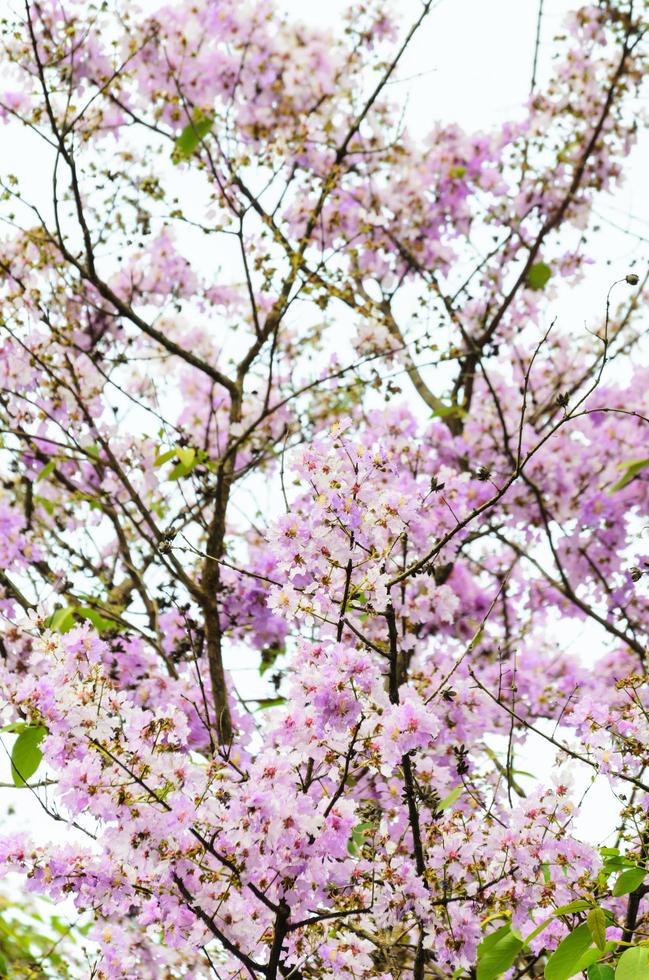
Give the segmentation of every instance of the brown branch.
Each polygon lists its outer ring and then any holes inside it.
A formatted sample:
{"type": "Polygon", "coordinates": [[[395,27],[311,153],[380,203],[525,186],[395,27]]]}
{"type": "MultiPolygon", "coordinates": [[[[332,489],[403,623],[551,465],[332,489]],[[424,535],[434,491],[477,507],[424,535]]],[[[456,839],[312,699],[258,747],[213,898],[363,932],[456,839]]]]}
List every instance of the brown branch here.
{"type": "Polygon", "coordinates": [[[268,964],[264,971],[268,980],[276,980],[283,949],[283,944],[288,932],[288,924],[290,916],[290,910],[283,897],[279,903],[275,921],[272,947],[270,952],[268,964]]]}
{"type": "Polygon", "coordinates": [[[480,337],[475,339],[474,348],[467,357],[461,373],[460,387],[465,384],[465,396],[463,406],[466,411],[470,403],[472,391],[472,378],[484,347],[493,337],[519,290],[526,282],[530,270],[547,236],[560,225],[582,182],[588,162],[597,144],[611,109],[618,85],[626,67],[627,59],[642,35],[640,34],[634,43],[630,45],[630,38],[633,31],[633,23],[629,17],[629,24],[622,48],[622,55],[608,87],[602,109],[574,174],[567,192],[561,203],[554,213],[547,217],[529,251],[525,262],[514,284],[480,337]]]}
{"type": "Polygon", "coordinates": [[[266,967],[257,963],[244,953],[233,943],[228,938],[215,924],[214,917],[210,917],[195,901],[193,897],[178,874],[173,871],[172,878],[191,912],[204,923],[213,936],[219,941],[224,948],[244,964],[253,978],[260,974],[269,975],[266,967]]]}
{"type": "MultiPolygon", "coordinates": [[[[597,771],[599,770],[597,763],[560,742],[553,737],[545,733],[528,720],[524,718],[503,703],[501,699],[492,693],[485,685],[481,683],[472,670],[468,667],[468,672],[478,687],[493,701],[527,730],[535,733],[573,759],[584,763],[597,771]]],[[[613,776],[640,788],[645,792],[649,792],[649,786],[637,778],[623,773],[612,773],[613,776]]]]}

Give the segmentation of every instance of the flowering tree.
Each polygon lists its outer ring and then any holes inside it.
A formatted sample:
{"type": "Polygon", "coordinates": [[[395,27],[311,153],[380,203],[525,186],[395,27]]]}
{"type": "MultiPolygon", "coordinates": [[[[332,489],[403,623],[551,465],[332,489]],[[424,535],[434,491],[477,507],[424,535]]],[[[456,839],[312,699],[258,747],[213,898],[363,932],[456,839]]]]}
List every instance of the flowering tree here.
{"type": "Polygon", "coordinates": [[[36,198],[17,175],[4,180],[1,302],[2,535],[0,676],[9,770],[26,798],[70,829],[63,846],[28,832],[5,834],[0,845],[4,870],[22,874],[29,890],[91,914],[91,977],[104,978],[223,977],[478,978],[588,975],[593,980],[649,977],[649,774],[649,691],[642,521],[649,499],[645,442],[649,395],[638,314],[646,278],[602,284],[602,319],[591,332],[555,324],[557,284],[588,276],[588,237],[597,196],[615,190],[636,135],[635,97],[642,75],[642,3],[608,0],[573,11],[545,89],[535,87],[518,120],[489,134],[439,124],[423,141],[404,130],[390,83],[433,2],[424,0],[414,24],[394,19],[381,0],[356,5],[337,29],[325,33],[284,18],[269,1],[182,0],[146,17],[125,1],[27,0],[3,25],[5,77],[1,114],[33,136],[49,192],[36,198]],[[618,833],[603,850],[578,837],[571,779],[582,772],[604,776],[619,801],[618,833]],[[556,754],[556,778],[546,785],[518,771],[517,756],[532,734],[556,754]],[[565,635],[583,621],[599,639],[598,657],[568,654],[565,635]],[[254,668],[241,683],[237,664],[254,668]]]}

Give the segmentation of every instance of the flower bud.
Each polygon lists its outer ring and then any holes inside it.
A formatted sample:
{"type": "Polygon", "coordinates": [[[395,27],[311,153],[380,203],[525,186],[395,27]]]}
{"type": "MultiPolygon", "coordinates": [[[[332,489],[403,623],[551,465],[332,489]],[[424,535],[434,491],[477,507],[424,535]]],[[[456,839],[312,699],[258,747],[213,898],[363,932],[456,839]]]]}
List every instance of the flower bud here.
{"type": "Polygon", "coordinates": [[[634,273],[629,273],[625,278],[625,280],[629,285],[634,286],[639,283],[639,279],[638,275],[634,273]]]}

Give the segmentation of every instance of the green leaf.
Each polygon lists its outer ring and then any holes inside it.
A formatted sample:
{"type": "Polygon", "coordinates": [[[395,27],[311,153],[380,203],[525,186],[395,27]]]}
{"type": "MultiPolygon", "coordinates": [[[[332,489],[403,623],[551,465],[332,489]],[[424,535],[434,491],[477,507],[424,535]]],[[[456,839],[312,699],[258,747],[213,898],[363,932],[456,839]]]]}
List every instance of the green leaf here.
{"type": "Polygon", "coordinates": [[[40,471],[36,477],[34,482],[37,483],[47,478],[54,471],[56,464],[56,459],[51,459],[40,471]]]}
{"type": "Polygon", "coordinates": [[[179,447],[176,450],[176,454],[183,465],[189,467],[193,462],[196,456],[196,450],[189,447],[179,447]]]}
{"type": "Polygon", "coordinates": [[[607,877],[614,871],[632,867],[635,867],[634,863],[622,855],[615,856],[609,856],[605,858],[602,871],[607,877]]]}
{"type": "Polygon", "coordinates": [[[360,835],[360,839],[364,839],[365,832],[369,830],[374,829],[375,825],[372,821],[364,821],[355,826],[352,831],[352,835],[360,835]]]}
{"type": "Polygon", "coordinates": [[[625,475],[610,488],[609,493],[614,493],[626,487],[637,474],[649,464],[649,458],[644,458],[619,464],[617,469],[626,469],[625,475]]]}
{"type": "Polygon", "coordinates": [[[602,950],[595,946],[591,946],[582,956],[577,965],[577,973],[581,973],[600,960],[603,954],[602,950]]]}
{"type": "Polygon", "coordinates": [[[567,904],[559,907],[524,939],[526,946],[549,925],[552,921],[560,916],[574,914],[592,908],[592,903],[585,900],[575,900],[567,904]]]}
{"type": "Polygon", "coordinates": [[[106,632],[110,630],[114,630],[116,626],[115,622],[104,617],[95,609],[90,607],[80,607],[76,609],[76,614],[80,617],[89,621],[99,633],[106,632]]]}
{"type": "Polygon", "coordinates": [[[97,444],[91,444],[83,448],[83,452],[92,459],[99,460],[101,451],[101,447],[97,444]]]}
{"type": "Polygon", "coordinates": [[[544,288],[551,277],[552,273],[550,266],[543,262],[533,264],[527,274],[527,283],[528,287],[534,290],[541,290],[544,288]]]}
{"type": "Polygon", "coordinates": [[[285,649],[283,647],[276,645],[262,648],[261,655],[261,660],[259,668],[260,675],[263,676],[267,671],[273,667],[278,657],[284,653],[285,649]]]}
{"type": "Polygon", "coordinates": [[[614,952],[618,947],[618,942],[610,940],[605,943],[604,949],[600,949],[594,946],[587,950],[580,959],[578,966],[579,971],[585,971],[589,969],[594,965],[600,962],[606,953],[614,952]]]}
{"type": "Polygon", "coordinates": [[[193,466],[187,467],[183,463],[179,462],[169,473],[168,478],[171,481],[175,481],[187,476],[189,472],[193,469],[193,466]]]}
{"type": "Polygon", "coordinates": [[[75,626],[74,615],[74,609],[70,607],[57,609],[46,622],[47,627],[52,630],[64,634],[71,630],[75,626]]]}
{"type": "Polygon", "coordinates": [[[605,954],[616,950],[618,944],[614,941],[607,941],[603,951],[595,946],[589,947],[579,960],[577,972],[585,972],[595,965],[599,964],[605,954]]]}
{"type": "Polygon", "coordinates": [[[172,157],[173,163],[178,163],[189,159],[200,144],[202,140],[211,130],[214,123],[213,117],[209,116],[205,116],[201,113],[197,113],[194,117],[193,121],[184,128],[176,140],[172,157]]]}
{"type": "Polygon", "coordinates": [[[456,787],[438,804],[436,812],[440,813],[449,808],[455,803],[462,793],[465,787],[461,784],[456,787]]]}
{"type": "Polygon", "coordinates": [[[616,881],[612,892],[613,896],[618,897],[629,893],[635,891],[644,880],[646,876],[646,870],[638,867],[634,867],[623,872],[616,881]]]}
{"type": "Polygon", "coordinates": [[[570,933],[559,945],[555,951],[549,958],[544,971],[545,980],[567,980],[578,972],[580,959],[591,944],[591,933],[587,924],[583,923],[570,933]]]}
{"type": "Polygon", "coordinates": [[[350,838],[347,843],[347,847],[348,853],[352,856],[356,856],[359,850],[365,842],[365,836],[368,831],[374,830],[376,825],[371,822],[363,822],[358,824],[352,829],[350,838]]]}
{"type": "Polygon", "coordinates": [[[47,514],[51,516],[55,513],[57,506],[55,502],[48,499],[39,495],[34,495],[34,503],[43,508],[47,514]]]}
{"type": "Polygon", "coordinates": [[[600,950],[604,951],[606,943],[606,917],[604,911],[598,907],[590,910],[587,916],[587,922],[593,941],[600,950]]]}
{"type": "Polygon", "coordinates": [[[553,917],[556,917],[564,915],[572,914],[592,908],[593,903],[583,899],[579,899],[573,901],[554,910],[553,917]]]}
{"type": "Polygon", "coordinates": [[[274,698],[256,699],[258,706],[256,710],[257,711],[265,710],[273,707],[280,706],[286,703],[286,698],[281,696],[274,698]]]}
{"type": "Polygon", "coordinates": [[[25,731],[30,727],[28,723],[24,722],[16,722],[5,725],[0,731],[5,732],[19,734],[25,731]]]}
{"type": "Polygon", "coordinates": [[[173,468],[169,474],[168,480],[177,480],[187,475],[198,465],[207,459],[207,454],[203,451],[198,451],[190,447],[177,447],[172,455],[178,458],[179,462],[173,468]]]}
{"type": "Polygon", "coordinates": [[[154,467],[159,467],[177,455],[176,449],[174,448],[163,453],[157,456],[154,461],[154,467]]]}
{"type": "Polygon", "coordinates": [[[646,980],[649,976],[649,947],[645,946],[641,946],[627,949],[619,959],[615,973],[615,980],[646,980]]]}
{"type": "Polygon", "coordinates": [[[446,417],[455,416],[460,418],[464,418],[467,416],[467,412],[460,406],[456,404],[447,405],[440,402],[432,413],[431,417],[448,418],[446,417]]]}
{"type": "Polygon", "coordinates": [[[613,968],[608,965],[599,963],[589,966],[587,974],[589,980],[614,980],[614,976],[615,976],[613,968]]]}
{"type": "Polygon", "coordinates": [[[523,946],[523,940],[518,931],[511,928],[511,924],[507,923],[486,937],[480,944],[477,951],[477,967],[476,980],[494,980],[510,969],[523,946]]]}
{"type": "Polygon", "coordinates": [[[38,746],[47,733],[47,729],[42,726],[30,726],[18,736],[13,747],[11,757],[13,782],[18,787],[23,787],[27,785],[27,780],[35,773],[39,766],[42,758],[42,752],[38,746]]]}
{"type": "Polygon", "coordinates": [[[485,632],[484,626],[482,624],[478,629],[472,638],[467,648],[468,651],[471,652],[480,644],[484,636],[485,632]]]}

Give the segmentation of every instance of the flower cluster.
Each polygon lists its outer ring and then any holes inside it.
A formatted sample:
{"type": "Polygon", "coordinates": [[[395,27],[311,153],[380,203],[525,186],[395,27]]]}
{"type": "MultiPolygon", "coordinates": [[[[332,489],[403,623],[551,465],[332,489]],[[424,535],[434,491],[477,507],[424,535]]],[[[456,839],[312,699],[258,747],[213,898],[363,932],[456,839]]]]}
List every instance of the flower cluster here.
{"type": "MultiPolygon", "coordinates": [[[[587,274],[599,198],[617,187],[637,135],[635,101],[644,69],[640,13],[622,0],[576,7],[517,119],[481,133],[438,122],[423,136],[404,125],[397,87],[407,47],[436,5],[426,0],[408,27],[379,0],[363,0],[327,31],[291,19],[270,1],[184,0],[142,13],[126,1],[30,0],[0,26],[7,90],[0,93],[0,119],[31,141],[52,183],[45,208],[24,175],[1,180],[0,293],[0,698],[8,784],[22,794],[21,827],[0,826],[0,870],[18,875],[28,893],[62,903],[89,923],[87,940],[72,934],[71,976],[83,959],[96,980],[343,978],[526,976],[579,953],[572,973],[642,957],[647,926],[649,561],[643,539],[649,495],[647,346],[638,315],[648,291],[632,268],[602,289],[602,319],[582,334],[554,323],[563,290],[587,274]],[[618,843],[599,851],[582,830],[594,807],[582,788],[594,779],[611,789],[618,843]],[[542,743],[556,763],[550,779],[536,778],[524,760],[542,743]],[[67,831],[62,845],[29,824],[30,804],[67,831]]],[[[0,951],[17,976],[26,964],[19,943],[8,951],[0,951]]]]}

